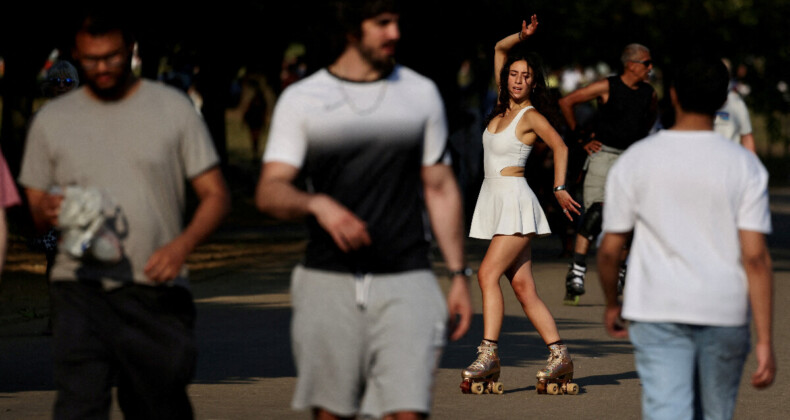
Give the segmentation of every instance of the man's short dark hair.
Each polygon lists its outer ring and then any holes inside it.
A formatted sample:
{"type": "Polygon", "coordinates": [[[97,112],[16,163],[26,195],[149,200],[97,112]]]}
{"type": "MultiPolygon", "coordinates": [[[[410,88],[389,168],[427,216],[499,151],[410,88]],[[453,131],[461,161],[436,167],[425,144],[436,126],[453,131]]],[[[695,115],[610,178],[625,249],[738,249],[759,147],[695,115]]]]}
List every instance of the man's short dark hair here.
{"type": "Polygon", "coordinates": [[[347,42],[347,36],[351,35],[359,39],[361,35],[361,25],[364,20],[377,16],[383,13],[399,13],[401,8],[398,0],[337,0],[324,3],[322,7],[314,8],[314,18],[309,43],[312,47],[308,53],[309,67],[321,67],[335,60],[345,49],[347,42]]]}
{"type": "Polygon", "coordinates": [[[93,36],[102,36],[116,31],[121,33],[125,44],[128,46],[134,45],[136,39],[132,27],[130,14],[120,11],[117,5],[98,5],[93,3],[83,7],[76,22],[74,34],[83,32],[93,36]]]}
{"type": "Polygon", "coordinates": [[[361,27],[362,21],[379,15],[383,13],[398,13],[400,9],[398,0],[342,0],[333,2],[334,16],[340,27],[342,35],[351,35],[357,37],[361,37],[361,27]]]}
{"type": "Polygon", "coordinates": [[[671,85],[675,89],[679,105],[684,111],[709,115],[714,115],[723,105],[727,98],[729,82],[729,73],[720,58],[712,57],[696,57],[679,61],[673,72],[671,85]]]}

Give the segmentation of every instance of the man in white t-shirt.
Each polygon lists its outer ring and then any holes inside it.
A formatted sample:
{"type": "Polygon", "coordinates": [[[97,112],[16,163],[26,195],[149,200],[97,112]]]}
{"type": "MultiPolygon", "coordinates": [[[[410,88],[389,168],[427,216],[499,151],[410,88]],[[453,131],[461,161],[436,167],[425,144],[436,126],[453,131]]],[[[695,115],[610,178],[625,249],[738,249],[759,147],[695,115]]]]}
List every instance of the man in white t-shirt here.
{"type": "Polygon", "coordinates": [[[444,340],[448,314],[461,317],[450,337],[457,340],[468,328],[472,313],[468,287],[469,269],[464,266],[461,197],[446,154],[447,129],[441,97],[432,81],[392,61],[399,36],[398,15],[390,2],[349,1],[333,21],[343,22],[345,47],[333,63],[285,89],[275,107],[256,198],[258,208],[278,218],[306,217],[309,233],[305,259],[293,272],[291,293],[293,305],[292,338],[298,381],[292,404],[295,409],[311,409],[317,418],[373,417],[424,418],[430,411],[433,377],[444,340]],[[431,270],[424,208],[453,280],[446,303],[431,270]],[[295,187],[294,182],[300,173],[307,179],[308,192],[295,187]]]}
{"type": "Polygon", "coordinates": [[[714,130],[734,142],[742,145],[752,152],[756,152],[750,117],[747,106],[737,91],[730,89],[728,93],[727,99],[722,108],[717,111],[714,123],[714,130]]]}
{"type": "Polygon", "coordinates": [[[604,235],[598,257],[600,276],[607,303],[604,324],[613,337],[629,336],[634,346],[636,365],[643,388],[642,406],[644,419],[689,419],[696,414],[723,420],[732,417],[743,365],[750,348],[749,320],[753,318],[757,337],[755,350],[758,366],[751,383],[759,388],[772,384],[776,368],[772,340],[772,283],[771,262],[764,235],[771,232],[767,187],[768,173],[755,155],[713,132],[713,119],[727,95],[727,72],[720,60],[696,58],[680,64],[670,85],[670,96],[677,116],[675,125],[631,146],[612,168],[607,182],[603,224],[604,235]],[[616,289],[620,250],[633,233],[629,267],[621,308],[616,289]],[[623,329],[621,316],[630,322],[627,330],[623,329]]]}

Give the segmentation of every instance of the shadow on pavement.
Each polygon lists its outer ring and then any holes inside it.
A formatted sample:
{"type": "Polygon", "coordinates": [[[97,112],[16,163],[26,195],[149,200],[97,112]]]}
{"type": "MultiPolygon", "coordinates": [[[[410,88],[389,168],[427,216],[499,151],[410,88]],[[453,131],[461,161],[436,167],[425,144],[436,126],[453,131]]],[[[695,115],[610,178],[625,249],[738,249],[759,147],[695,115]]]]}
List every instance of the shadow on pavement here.
{"type": "MultiPolygon", "coordinates": [[[[545,362],[548,355],[548,351],[543,341],[525,316],[513,316],[505,315],[503,322],[503,327],[500,338],[500,358],[502,366],[538,366],[545,362]]],[[[452,342],[446,347],[440,364],[440,368],[463,370],[474,360],[483,329],[483,316],[475,313],[469,333],[456,342],[452,342]]],[[[631,344],[623,340],[612,340],[607,338],[603,340],[584,340],[564,339],[574,357],[597,358],[612,354],[628,354],[632,352],[631,344]]],[[[582,321],[557,318],[556,322],[560,331],[566,332],[573,329],[601,328],[601,324],[597,322],[582,321]]]]}
{"type": "MultiPolygon", "coordinates": [[[[578,378],[574,377],[573,382],[579,385],[579,394],[584,394],[588,393],[588,387],[594,386],[611,385],[620,385],[625,380],[638,379],[637,371],[632,371],[609,375],[597,375],[581,377],[578,378]]],[[[528,391],[533,393],[537,391],[535,386],[525,386],[527,387],[515,388],[506,390],[504,394],[528,391]]]]}
{"type": "Polygon", "coordinates": [[[197,327],[197,336],[199,351],[198,365],[195,383],[230,383],[251,382],[253,378],[295,377],[296,373],[291,356],[290,336],[289,329],[292,311],[288,307],[262,308],[256,305],[211,305],[201,304],[199,308],[199,317],[197,327]]]}

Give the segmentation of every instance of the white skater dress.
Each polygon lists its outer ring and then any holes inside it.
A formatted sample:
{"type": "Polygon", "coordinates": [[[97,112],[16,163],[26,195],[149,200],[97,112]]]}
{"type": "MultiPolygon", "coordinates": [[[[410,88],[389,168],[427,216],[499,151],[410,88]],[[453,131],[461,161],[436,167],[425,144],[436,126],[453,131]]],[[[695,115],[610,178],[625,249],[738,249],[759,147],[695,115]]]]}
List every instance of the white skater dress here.
{"type": "Polygon", "coordinates": [[[483,134],[484,162],[484,178],[474,212],[469,237],[481,239],[491,239],[494,235],[533,234],[540,236],[545,236],[551,233],[547,219],[539,204],[538,200],[523,176],[501,176],[500,171],[508,166],[524,167],[532,147],[521,143],[516,136],[516,127],[525,112],[534,107],[528,106],[521,110],[507,127],[499,133],[493,134],[486,128],[483,134]]]}

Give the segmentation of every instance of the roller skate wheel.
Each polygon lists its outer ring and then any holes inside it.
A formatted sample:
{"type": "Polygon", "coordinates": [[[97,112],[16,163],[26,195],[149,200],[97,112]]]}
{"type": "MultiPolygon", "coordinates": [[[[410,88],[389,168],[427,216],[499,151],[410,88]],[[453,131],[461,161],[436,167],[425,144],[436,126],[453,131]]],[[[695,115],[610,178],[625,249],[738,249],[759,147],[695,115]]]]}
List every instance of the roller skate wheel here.
{"type": "Polygon", "coordinates": [[[471,393],[479,395],[483,393],[485,389],[485,388],[482,382],[471,383],[471,393]]]}
{"type": "Polygon", "coordinates": [[[538,394],[545,394],[546,392],[546,382],[540,381],[536,384],[536,389],[538,394]]]}
{"type": "Polygon", "coordinates": [[[580,298],[579,295],[574,295],[566,294],[566,295],[563,301],[564,304],[570,306],[577,306],[579,302],[580,298]]]}
{"type": "Polygon", "coordinates": [[[467,380],[464,380],[460,385],[460,386],[462,393],[467,394],[471,392],[471,382],[467,380]]]}
{"type": "Polygon", "coordinates": [[[499,382],[497,382],[492,384],[491,389],[492,394],[496,394],[500,395],[504,393],[504,387],[503,383],[499,382]]]}
{"type": "Polygon", "coordinates": [[[573,383],[567,383],[565,387],[565,393],[569,394],[570,395],[574,395],[578,394],[579,390],[579,386],[577,384],[573,383]]]}
{"type": "Polygon", "coordinates": [[[560,388],[558,384],[554,383],[549,383],[546,388],[546,392],[551,395],[558,395],[560,392],[560,388]]]}

